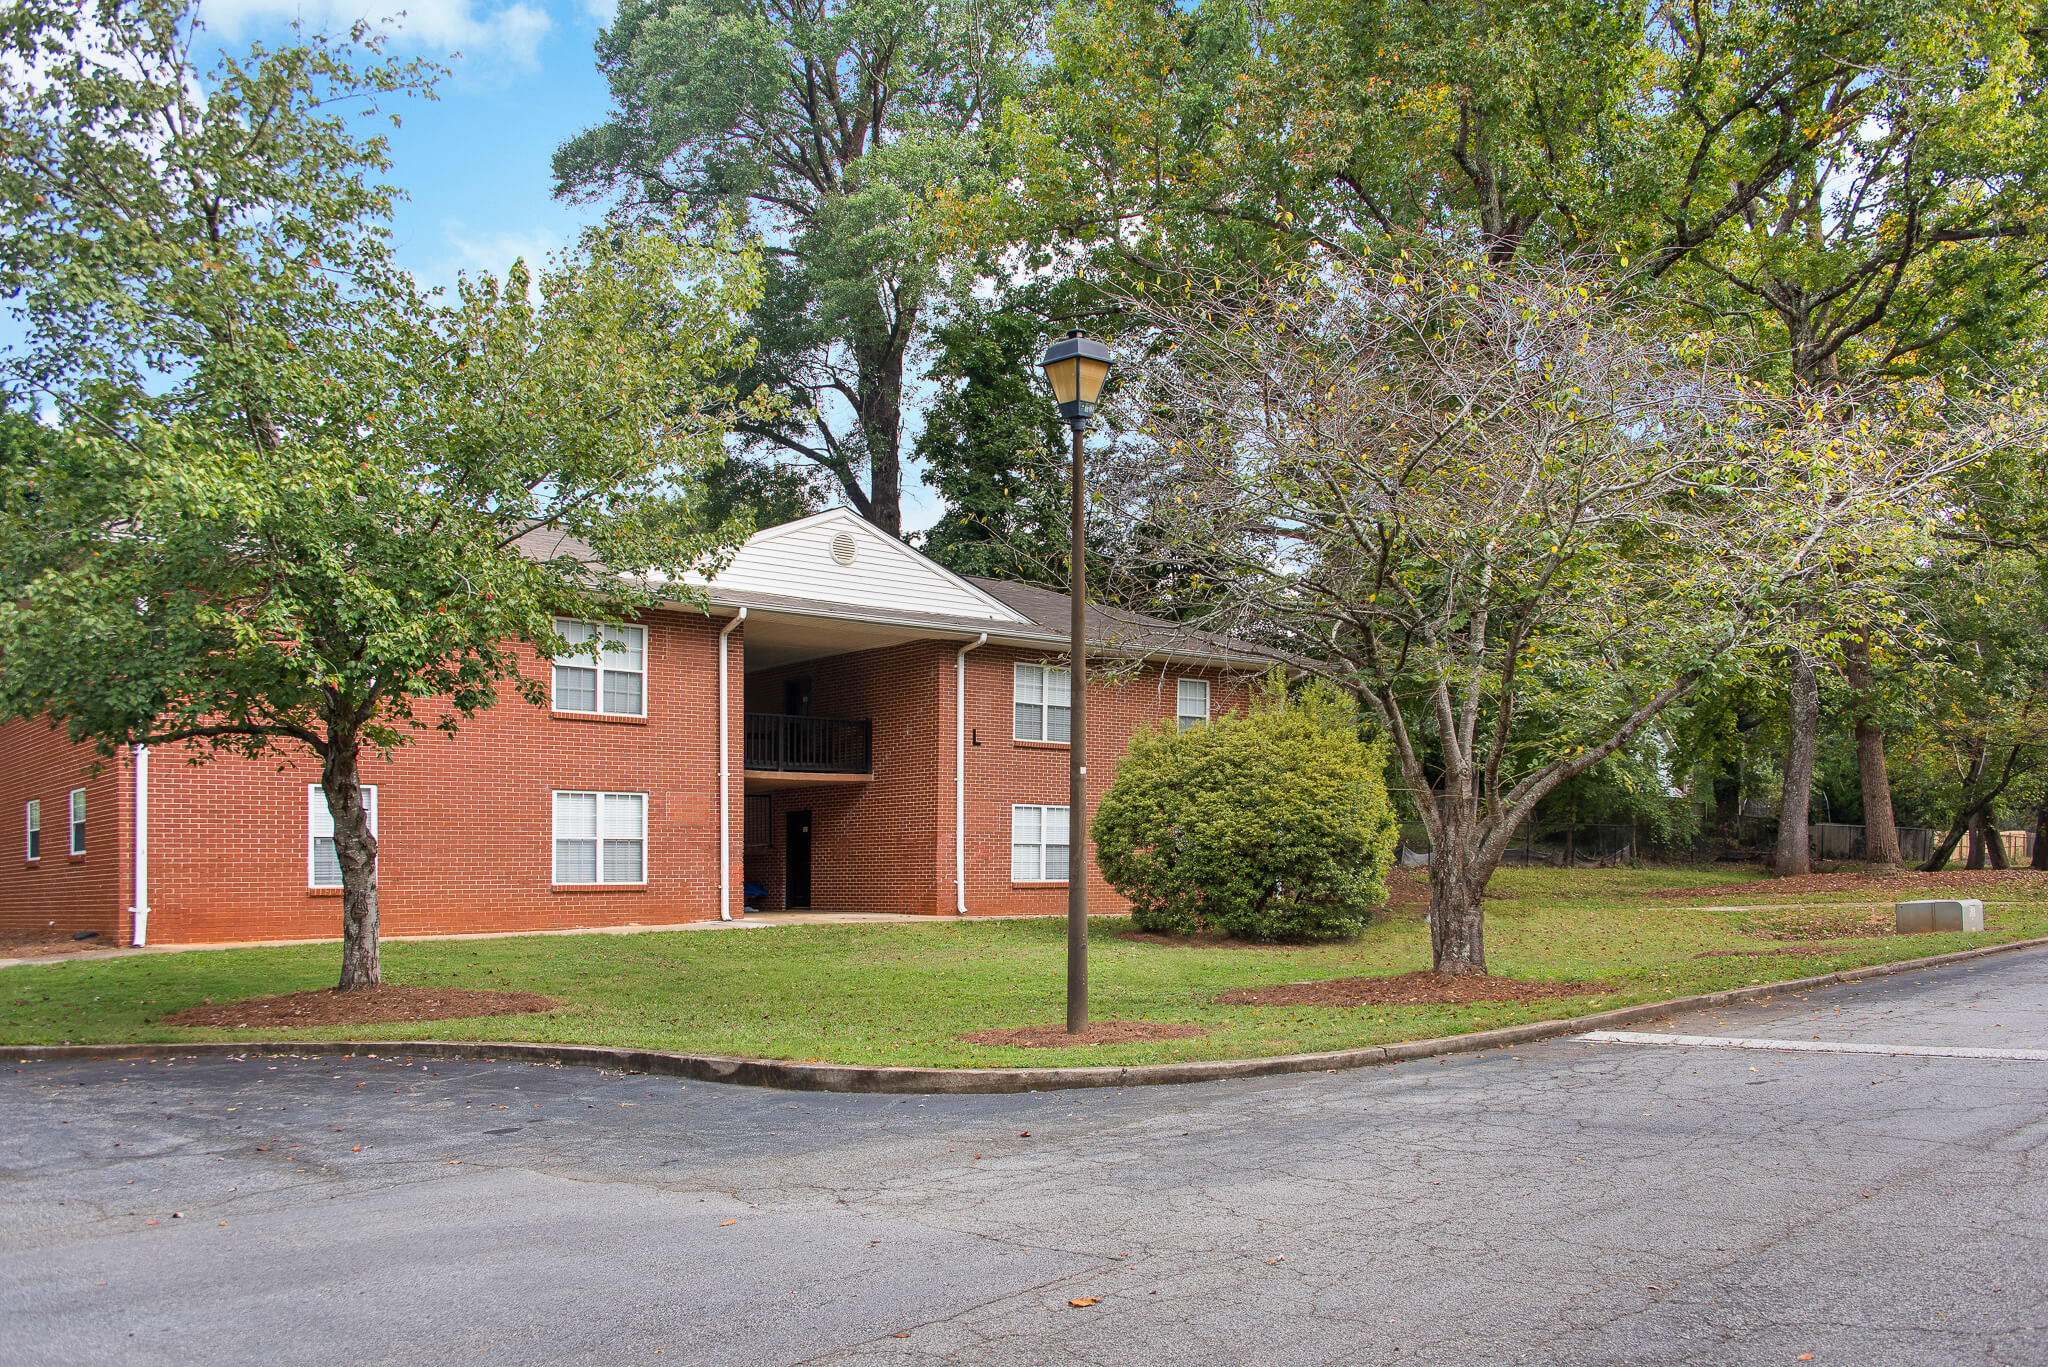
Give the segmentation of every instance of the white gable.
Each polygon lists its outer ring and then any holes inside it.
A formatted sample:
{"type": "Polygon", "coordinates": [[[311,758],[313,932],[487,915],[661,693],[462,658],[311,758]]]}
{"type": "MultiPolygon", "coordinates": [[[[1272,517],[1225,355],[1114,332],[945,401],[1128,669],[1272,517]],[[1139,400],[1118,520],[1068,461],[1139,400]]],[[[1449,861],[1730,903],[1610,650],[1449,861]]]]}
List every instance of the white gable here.
{"type": "Polygon", "coordinates": [[[842,507],[757,532],[736,552],[732,561],[711,583],[713,590],[775,594],[886,611],[907,611],[1012,623],[1028,622],[1021,614],[842,507]]]}

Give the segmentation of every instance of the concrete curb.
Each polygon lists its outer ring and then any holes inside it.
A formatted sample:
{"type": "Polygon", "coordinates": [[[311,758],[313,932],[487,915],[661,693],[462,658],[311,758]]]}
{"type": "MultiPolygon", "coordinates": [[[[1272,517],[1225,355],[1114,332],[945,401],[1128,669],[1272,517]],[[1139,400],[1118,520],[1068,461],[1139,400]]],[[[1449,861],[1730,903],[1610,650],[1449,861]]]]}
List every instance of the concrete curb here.
{"type": "Polygon", "coordinates": [[[274,1054],[315,1057],[392,1056],[580,1065],[691,1080],[807,1091],[883,1094],[995,1094],[1068,1089],[1165,1085],[1352,1069],[1533,1043],[1562,1035],[1612,1027],[1682,1011],[1730,1005],[1787,993],[1948,965],[2048,944],[2045,937],[1826,974],[1636,1005],[1568,1019],[1543,1021],[1468,1034],[1314,1054],[1137,1066],[997,1069],[881,1067],[700,1055],[598,1046],[513,1042],[412,1041],[261,1041],[0,1047],[0,1056],[27,1061],[94,1058],[223,1057],[274,1054]]]}

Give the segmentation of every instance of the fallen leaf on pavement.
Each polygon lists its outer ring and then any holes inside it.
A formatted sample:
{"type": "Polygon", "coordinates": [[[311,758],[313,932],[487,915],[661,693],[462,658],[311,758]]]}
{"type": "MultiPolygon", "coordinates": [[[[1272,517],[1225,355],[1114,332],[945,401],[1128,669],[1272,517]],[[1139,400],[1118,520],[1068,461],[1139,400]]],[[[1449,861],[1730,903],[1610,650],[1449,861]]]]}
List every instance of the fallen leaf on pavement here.
{"type": "Polygon", "coordinates": [[[1069,1300],[1068,1304],[1072,1307],[1078,1308],[1092,1306],[1098,1303],[1098,1298],[1092,1297],[1080,1297],[1069,1300]]]}
{"type": "Polygon", "coordinates": [[[720,1222],[720,1227],[729,1226],[736,1223],[736,1219],[727,1219],[727,1220],[720,1222]]]}

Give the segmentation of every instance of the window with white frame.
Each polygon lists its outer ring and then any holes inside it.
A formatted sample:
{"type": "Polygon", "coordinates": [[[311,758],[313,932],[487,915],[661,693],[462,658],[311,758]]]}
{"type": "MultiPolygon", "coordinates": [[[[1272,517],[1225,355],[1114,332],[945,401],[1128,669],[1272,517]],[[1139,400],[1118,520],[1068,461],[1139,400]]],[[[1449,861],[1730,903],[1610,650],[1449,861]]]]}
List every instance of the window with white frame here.
{"type": "Polygon", "coordinates": [[[605,625],[559,618],[555,623],[556,633],[571,645],[572,652],[553,661],[553,708],[558,711],[639,717],[645,715],[645,629],[639,626],[605,625]]]}
{"type": "MultiPolygon", "coordinates": [[[[333,820],[324,791],[318,783],[307,786],[307,846],[308,884],[309,888],[342,887],[343,879],[336,846],[333,820]]],[[[376,837],[378,830],[377,787],[367,784],[360,789],[371,835],[376,837]]]]}
{"type": "Polygon", "coordinates": [[[1012,882],[1065,881],[1069,875],[1069,807],[1062,805],[1012,805],[1012,882]]]}
{"type": "Polygon", "coordinates": [[[86,849],[86,789],[72,789],[69,795],[69,853],[75,856],[84,854],[86,849]]]}
{"type": "Polygon", "coordinates": [[[555,791],[554,796],[554,883],[559,884],[636,884],[645,883],[646,794],[638,793],[555,791]]]}
{"type": "Polygon", "coordinates": [[[1178,729],[1183,732],[1207,723],[1210,718],[1210,687],[1207,679],[1181,678],[1177,680],[1177,715],[1178,729]]]}
{"type": "Polygon", "coordinates": [[[1069,742],[1071,734],[1071,675],[1068,669],[1020,663],[1014,666],[1013,692],[1014,708],[1014,737],[1019,740],[1069,742]]]}
{"type": "Polygon", "coordinates": [[[32,861],[39,860],[41,839],[41,804],[39,799],[27,801],[25,809],[25,859],[32,861]]]}

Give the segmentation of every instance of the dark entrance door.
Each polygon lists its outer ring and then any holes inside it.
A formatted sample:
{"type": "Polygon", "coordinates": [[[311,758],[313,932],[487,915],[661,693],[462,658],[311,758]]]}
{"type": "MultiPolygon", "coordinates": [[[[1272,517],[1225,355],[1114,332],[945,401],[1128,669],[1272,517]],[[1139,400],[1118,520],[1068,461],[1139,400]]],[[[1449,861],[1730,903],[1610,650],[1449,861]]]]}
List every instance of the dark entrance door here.
{"type": "Polygon", "coordinates": [[[812,870],[811,849],[811,813],[808,809],[786,813],[785,874],[785,909],[804,909],[810,907],[812,870]]]}

